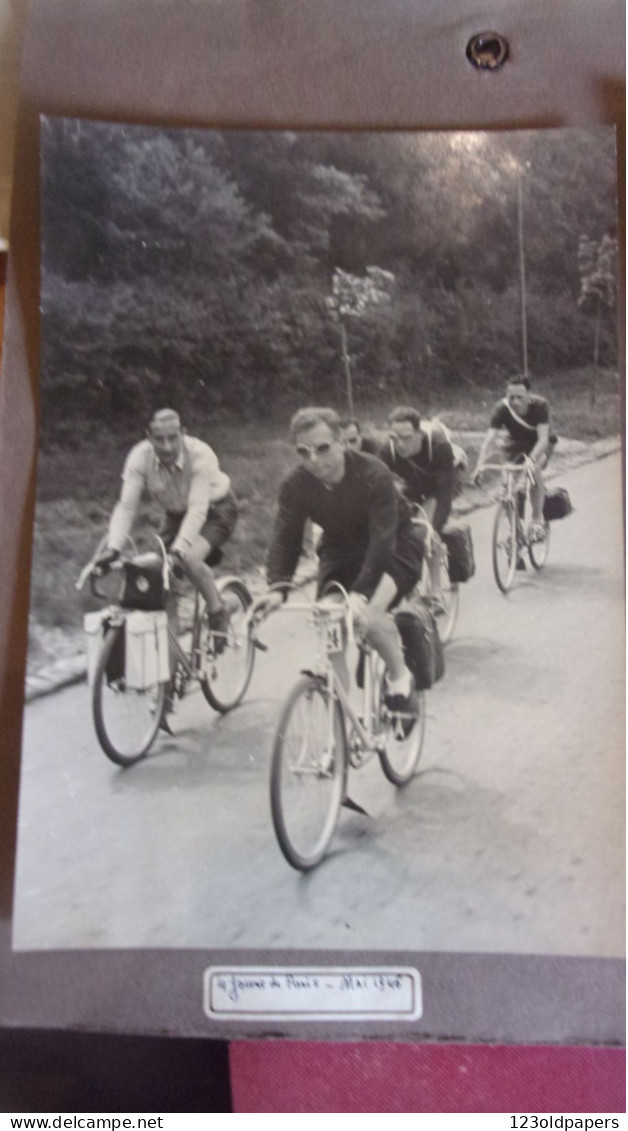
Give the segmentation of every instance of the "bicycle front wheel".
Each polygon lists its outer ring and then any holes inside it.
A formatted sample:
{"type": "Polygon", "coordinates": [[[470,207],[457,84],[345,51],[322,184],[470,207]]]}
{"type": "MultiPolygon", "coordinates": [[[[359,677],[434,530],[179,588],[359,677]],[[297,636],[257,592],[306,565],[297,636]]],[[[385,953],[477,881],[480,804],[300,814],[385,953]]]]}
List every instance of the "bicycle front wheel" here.
{"type": "Polygon", "coordinates": [[[274,829],[281,850],[286,859],[295,869],[306,871],[317,865],[325,855],[334,834],[345,789],[347,769],[347,753],[343,714],[338,700],[331,698],[325,683],[313,676],[304,676],[297,683],[287,699],[278,724],[272,756],[271,773],[271,810],[274,829]]]}
{"type": "Polygon", "coordinates": [[[161,719],[165,690],[164,683],[156,683],[143,691],[126,687],[124,672],[124,625],[117,625],[107,629],[95,672],[92,690],[92,711],[97,738],[104,752],[110,760],[121,766],[130,766],[144,757],[155,739],[161,719]]]}
{"type": "Polygon", "coordinates": [[[195,628],[195,645],[200,656],[201,686],[205,698],[214,709],[222,713],[226,713],[240,703],[248,687],[253,671],[255,651],[247,620],[247,612],[253,600],[246,585],[238,579],[231,579],[223,583],[218,582],[218,588],[229,618],[226,634],[220,637],[210,631],[205,607],[199,610],[199,619],[195,628]]]}
{"type": "Polygon", "coordinates": [[[546,521],[544,524],[545,535],[542,540],[530,542],[528,546],[530,561],[534,568],[539,571],[543,568],[547,561],[549,553],[550,537],[550,524],[546,521]]]}
{"type": "Polygon", "coordinates": [[[517,543],[517,518],[514,504],[507,502],[500,502],[496,511],[493,529],[492,549],[494,576],[499,589],[504,593],[508,592],[512,585],[516,568],[518,548],[517,543]]]}

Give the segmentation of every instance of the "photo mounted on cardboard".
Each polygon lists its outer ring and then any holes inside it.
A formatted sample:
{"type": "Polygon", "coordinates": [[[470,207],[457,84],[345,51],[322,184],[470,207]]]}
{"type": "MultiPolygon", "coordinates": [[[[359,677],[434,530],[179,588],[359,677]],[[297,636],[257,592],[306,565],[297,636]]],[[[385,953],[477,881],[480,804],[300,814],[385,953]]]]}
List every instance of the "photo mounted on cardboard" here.
{"type": "MultiPolygon", "coordinates": [[[[614,960],[623,954],[622,528],[616,321],[615,146],[611,129],[476,133],[229,131],[145,127],[44,117],[41,122],[41,423],[13,929],[14,951],[112,951],[204,952],[194,993],[254,1027],[257,1010],[290,1024],[290,994],[303,982],[309,1005],[291,1010],[299,1020],[363,1014],[409,1033],[421,1033],[421,976],[434,958],[614,960]],[[407,617],[413,602],[445,641],[443,677],[409,694],[410,657],[384,608],[400,600],[407,617]],[[316,611],[317,578],[342,580],[356,614],[357,634],[316,611]],[[473,482],[478,462],[506,462],[532,454],[537,466],[517,474],[528,501],[499,504],[505,484],[498,469],[473,482]],[[541,469],[549,487],[567,489],[575,513],[543,527],[541,469]],[[287,601],[258,624],[250,613],[272,582],[295,581],[287,601]],[[371,655],[359,663],[356,641],[375,593],[383,611],[370,613],[371,655]],[[444,566],[460,544],[466,569],[447,585],[444,566]],[[313,404],[336,412],[304,420],[291,435],[293,414],[313,404]],[[317,998],[321,965],[334,976],[317,998]],[[408,500],[425,506],[409,521],[408,500]]],[[[445,1030],[427,1011],[423,1023],[432,1034],[445,1030]]]]}

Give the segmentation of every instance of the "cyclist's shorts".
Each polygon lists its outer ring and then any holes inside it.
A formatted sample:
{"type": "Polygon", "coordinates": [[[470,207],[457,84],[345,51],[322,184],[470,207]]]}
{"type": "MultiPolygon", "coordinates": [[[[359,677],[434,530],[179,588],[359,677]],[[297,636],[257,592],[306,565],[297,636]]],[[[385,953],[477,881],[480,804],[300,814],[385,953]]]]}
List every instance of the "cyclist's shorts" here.
{"type": "MultiPolygon", "coordinates": [[[[209,564],[216,564],[223,555],[215,553],[230,537],[235,527],[238,515],[238,505],[234,493],[230,491],[225,497],[212,505],[208,513],[204,524],[199,532],[199,536],[206,540],[212,547],[207,559],[209,564]]],[[[184,515],[167,512],[161,536],[167,549],[176,540],[184,515]]]]}
{"type": "MultiPolygon", "coordinates": [[[[398,530],[395,550],[384,571],[393,579],[397,588],[397,594],[393,605],[413,590],[421,574],[423,555],[423,541],[417,528],[409,525],[407,529],[398,530]]],[[[335,558],[324,548],[320,560],[317,587],[317,596],[321,596],[330,581],[338,581],[347,591],[351,589],[362,568],[362,561],[346,558],[335,558]]]]}

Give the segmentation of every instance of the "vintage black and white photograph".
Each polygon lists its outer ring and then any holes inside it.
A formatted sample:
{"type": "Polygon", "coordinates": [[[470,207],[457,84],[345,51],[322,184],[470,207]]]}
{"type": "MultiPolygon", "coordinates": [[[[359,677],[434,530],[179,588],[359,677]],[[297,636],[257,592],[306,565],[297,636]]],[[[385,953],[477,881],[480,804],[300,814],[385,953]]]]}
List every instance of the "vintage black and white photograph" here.
{"type": "Polygon", "coordinates": [[[13,928],[14,950],[191,949],[425,952],[619,958],[624,940],[624,701],[621,398],[617,333],[615,136],[612,129],[440,133],[200,130],[43,118],[41,122],[41,365],[40,426],[13,928]]]}

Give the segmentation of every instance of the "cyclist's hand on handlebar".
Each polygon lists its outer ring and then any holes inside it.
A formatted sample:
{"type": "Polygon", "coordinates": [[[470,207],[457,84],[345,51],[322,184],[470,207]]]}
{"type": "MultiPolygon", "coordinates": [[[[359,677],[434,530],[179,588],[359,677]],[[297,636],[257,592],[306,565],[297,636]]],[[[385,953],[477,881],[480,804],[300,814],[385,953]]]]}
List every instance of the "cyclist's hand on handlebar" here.
{"type": "Polygon", "coordinates": [[[93,571],[101,575],[116,561],[120,558],[120,551],[113,549],[107,549],[99,555],[94,563],[93,571]]]}
{"type": "Polygon", "coordinates": [[[168,568],[169,567],[174,577],[178,580],[182,580],[185,576],[185,572],[182,565],[183,558],[179,553],[172,552],[167,555],[168,568]]]}
{"type": "Polygon", "coordinates": [[[282,606],[284,602],[284,594],[278,590],[271,590],[262,597],[256,603],[256,614],[262,619],[268,616],[282,606]]]}

